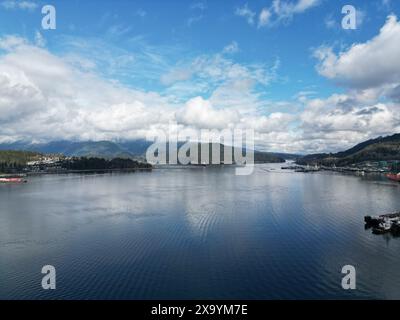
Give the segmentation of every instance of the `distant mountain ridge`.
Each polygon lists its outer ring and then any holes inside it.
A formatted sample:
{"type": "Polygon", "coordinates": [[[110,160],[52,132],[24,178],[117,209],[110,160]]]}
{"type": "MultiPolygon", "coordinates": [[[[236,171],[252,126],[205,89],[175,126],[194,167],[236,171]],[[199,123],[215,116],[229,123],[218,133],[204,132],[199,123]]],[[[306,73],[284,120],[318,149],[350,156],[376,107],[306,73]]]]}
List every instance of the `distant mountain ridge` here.
{"type": "MultiPolygon", "coordinates": [[[[142,139],[137,140],[113,142],[109,141],[70,141],[64,140],[58,141],[54,141],[47,143],[32,143],[19,141],[19,142],[4,144],[6,143],[0,144],[0,150],[13,150],[38,152],[46,154],[60,154],[71,157],[71,156],[80,157],[96,157],[108,159],[116,158],[143,159],[148,148],[153,142],[142,139]]],[[[283,162],[287,159],[294,159],[298,157],[297,155],[278,153],[255,151],[255,162],[283,162]]],[[[183,143],[178,143],[179,148],[183,143]]]]}
{"type": "Polygon", "coordinates": [[[297,164],[315,164],[330,165],[343,166],[369,161],[377,161],[400,160],[400,134],[394,134],[394,135],[367,140],[347,150],[341,152],[328,154],[327,153],[307,155],[298,159],[297,164]]]}
{"type": "Polygon", "coordinates": [[[66,156],[84,157],[99,157],[108,159],[115,158],[133,158],[136,156],[114,142],[104,141],[93,142],[91,141],[82,142],[64,141],[54,141],[52,142],[39,144],[19,142],[8,144],[0,144],[0,150],[18,150],[39,152],[47,154],[62,154],[66,156]]]}

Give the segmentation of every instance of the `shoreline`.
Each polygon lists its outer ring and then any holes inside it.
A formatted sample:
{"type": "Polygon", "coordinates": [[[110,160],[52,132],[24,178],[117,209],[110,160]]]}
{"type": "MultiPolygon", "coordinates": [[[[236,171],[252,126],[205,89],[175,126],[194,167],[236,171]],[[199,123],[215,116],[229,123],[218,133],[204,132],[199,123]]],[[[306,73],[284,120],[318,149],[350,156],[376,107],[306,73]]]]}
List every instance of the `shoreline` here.
{"type": "Polygon", "coordinates": [[[52,171],[31,172],[15,173],[0,174],[0,178],[21,177],[35,176],[44,175],[55,175],[60,174],[58,175],[67,174],[92,173],[112,173],[116,172],[127,173],[139,171],[151,171],[155,168],[133,168],[131,169],[98,169],[76,170],[62,170],[56,171],[50,170],[52,171]]]}

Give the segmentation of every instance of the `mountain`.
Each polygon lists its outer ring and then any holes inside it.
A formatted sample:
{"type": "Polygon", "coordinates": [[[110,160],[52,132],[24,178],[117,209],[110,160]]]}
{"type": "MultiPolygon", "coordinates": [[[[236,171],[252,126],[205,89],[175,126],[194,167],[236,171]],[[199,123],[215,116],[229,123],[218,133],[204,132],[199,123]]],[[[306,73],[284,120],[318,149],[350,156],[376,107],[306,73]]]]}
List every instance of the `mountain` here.
{"type": "MultiPolygon", "coordinates": [[[[275,154],[264,152],[254,151],[254,163],[281,163],[286,162],[284,158],[276,156],[275,154]]],[[[209,158],[207,162],[212,163],[212,157],[213,153],[212,151],[213,147],[217,147],[221,151],[219,156],[222,164],[224,162],[225,150],[227,148],[231,148],[232,156],[231,160],[233,164],[235,161],[235,148],[233,147],[226,146],[222,144],[214,144],[208,143],[209,158]]],[[[203,147],[208,144],[200,143],[192,143],[197,145],[199,158],[198,156],[198,164],[204,163],[204,159],[201,159],[201,151],[203,147]]],[[[242,148],[242,154],[245,154],[246,150],[242,148]]]]}
{"type": "MultiPolygon", "coordinates": [[[[113,142],[109,141],[100,141],[96,142],[90,141],[77,142],[64,140],[65,141],[55,141],[47,143],[37,144],[39,143],[20,142],[22,141],[6,144],[0,144],[0,150],[17,150],[32,151],[47,154],[62,154],[66,156],[87,157],[96,157],[110,159],[115,158],[138,159],[143,159],[148,148],[153,143],[149,141],[140,139],[138,140],[113,142]]],[[[255,162],[259,162],[263,163],[268,162],[283,162],[287,159],[293,159],[294,155],[293,155],[255,151],[255,162]]],[[[184,144],[182,142],[178,143],[178,149],[184,144]]],[[[223,160],[223,147],[220,156],[223,160]]]]}
{"type": "Polygon", "coordinates": [[[142,139],[137,139],[139,140],[126,141],[122,142],[118,142],[118,145],[125,150],[134,155],[139,156],[144,156],[147,150],[153,142],[142,139]]]}
{"type": "Polygon", "coordinates": [[[284,163],[286,158],[281,156],[282,155],[278,154],[266,152],[255,151],[254,154],[254,162],[257,163],[284,163]]]}
{"type": "Polygon", "coordinates": [[[56,141],[42,144],[36,144],[19,142],[8,144],[0,144],[0,150],[22,150],[39,152],[47,154],[62,154],[66,156],[87,157],[99,157],[108,159],[115,158],[133,158],[136,156],[114,142],[104,141],[93,142],[91,141],[81,142],[63,141],[56,141]]]}
{"type": "Polygon", "coordinates": [[[328,154],[324,153],[320,154],[313,154],[302,157],[297,160],[297,164],[316,164],[329,165],[344,166],[358,163],[366,161],[377,161],[400,160],[400,134],[394,134],[394,135],[383,137],[379,137],[375,139],[371,139],[361,143],[345,151],[328,154]]]}
{"type": "MultiPolygon", "coordinates": [[[[277,152],[261,152],[267,154],[271,156],[281,158],[287,160],[297,160],[297,159],[302,157],[302,155],[296,154],[283,153],[277,152]]],[[[258,152],[257,150],[256,152],[258,152]]]]}

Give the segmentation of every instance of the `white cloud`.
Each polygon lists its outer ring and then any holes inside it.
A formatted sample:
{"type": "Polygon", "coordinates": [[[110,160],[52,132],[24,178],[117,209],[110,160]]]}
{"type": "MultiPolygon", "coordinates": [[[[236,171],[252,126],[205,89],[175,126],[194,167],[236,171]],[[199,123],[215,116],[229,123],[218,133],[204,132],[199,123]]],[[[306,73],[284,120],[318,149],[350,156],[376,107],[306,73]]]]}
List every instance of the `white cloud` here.
{"type": "Polygon", "coordinates": [[[36,31],[35,34],[35,44],[40,47],[44,47],[46,44],[46,40],[43,36],[39,31],[36,31]]]}
{"type": "Polygon", "coordinates": [[[245,126],[253,128],[258,134],[263,134],[267,133],[268,134],[282,132],[287,132],[290,125],[297,117],[293,114],[278,112],[274,112],[267,116],[259,116],[255,117],[255,116],[244,117],[242,121],[245,125],[245,126]]]}
{"type": "Polygon", "coordinates": [[[27,10],[32,11],[38,7],[38,4],[32,1],[27,1],[11,0],[7,0],[0,3],[5,9],[10,9],[8,10],[14,9],[27,10]]]}
{"type": "Polygon", "coordinates": [[[247,3],[242,7],[237,7],[235,13],[237,15],[245,18],[248,24],[253,25],[255,21],[256,12],[255,12],[250,9],[249,8],[247,3]]]}
{"type": "MultiPolygon", "coordinates": [[[[237,90],[239,82],[243,83],[250,84],[245,90],[250,92],[255,85],[267,86],[272,81],[276,78],[276,73],[279,66],[278,59],[273,65],[259,64],[241,64],[237,63],[228,57],[227,52],[232,53],[236,51],[236,44],[234,42],[229,45],[220,53],[209,55],[206,54],[179,62],[177,66],[173,67],[160,78],[161,83],[167,86],[166,91],[168,94],[187,99],[191,98],[198,95],[208,95],[218,91],[227,90],[237,90]]],[[[242,93],[248,95],[241,90],[229,93],[232,97],[238,93],[242,93]]],[[[226,100],[232,101],[231,98],[226,100]]]]}
{"type": "Polygon", "coordinates": [[[284,1],[280,0],[274,0],[272,4],[272,10],[276,15],[278,20],[288,20],[292,19],[294,15],[303,13],[309,9],[310,9],[320,4],[320,0],[299,0],[295,2],[284,1]]]}
{"type": "Polygon", "coordinates": [[[258,14],[254,11],[249,8],[247,3],[242,7],[237,7],[235,11],[236,15],[243,17],[247,20],[248,24],[253,25],[255,24],[256,16],[258,16],[257,27],[259,28],[267,26],[276,26],[281,23],[288,24],[293,18],[297,14],[301,14],[314,7],[320,4],[320,0],[298,0],[294,2],[293,1],[279,0],[274,0],[269,8],[264,7],[258,14]]]}
{"type": "Polygon", "coordinates": [[[189,69],[182,68],[180,69],[174,69],[169,72],[168,73],[161,76],[161,83],[168,86],[173,84],[177,82],[188,80],[192,77],[192,71],[189,69]]]}
{"type": "Polygon", "coordinates": [[[398,45],[400,41],[400,24],[395,16],[391,14],[379,34],[364,43],[358,43],[339,53],[335,53],[331,47],[325,46],[318,48],[314,53],[319,62],[317,69],[321,75],[343,86],[347,91],[343,94],[335,94],[326,99],[302,99],[306,109],[301,114],[302,141],[310,143],[311,148],[318,152],[330,150],[338,151],[367,139],[392,134],[400,131],[400,118],[399,114],[400,90],[400,49],[398,45]]]}
{"type": "Polygon", "coordinates": [[[338,23],[337,22],[332,15],[327,15],[329,16],[326,16],[324,20],[325,26],[329,29],[334,29],[338,27],[338,23]]]}
{"type": "Polygon", "coordinates": [[[87,72],[73,66],[65,60],[50,53],[46,50],[28,43],[21,39],[9,37],[0,39],[0,47],[7,50],[5,54],[0,54],[0,139],[17,140],[21,139],[48,140],[67,139],[92,140],[145,137],[144,129],[149,130],[154,127],[162,126],[174,117],[173,111],[178,107],[169,104],[167,100],[155,93],[130,89],[103,79],[92,72],[87,72]]]}
{"type": "MultiPolygon", "coordinates": [[[[39,141],[66,139],[91,140],[103,140],[143,138],[149,133],[168,126],[170,121],[177,121],[180,128],[191,131],[201,128],[222,129],[231,126],[248,127],[256,129],[256,147],[271,151],[306,152],[338,151],[369,138],[400,131],[400,82],[395,75],[399,61],[392,57],[396,48],[391,41],[397,40],[398,24],[395,18],[390,18],[378,36],[363,44],[354,45],[338,55],[329,47],[319,49],[320,71],[326,77],[341,83],[348,90],[342,94],[336,94],[324,99],[317,99],[318,92],[303,89],[290,101],[267,101],[260,88],[269,85],[276,77],[279,60],[272,64],[239,64],[228,55],[237,49],[234,41],[219,53],[187,58],[173,65],[157,50],[146,50],[144,61],[151,59],[152,70],[151,79],[159,79],[167,87],[160,93],[135,89],[110,80],[95,72],[98,56],[90,58],[91,47],[87,56],[81,56],[79,50],[73,55],[67,51],[63,57],[50,53],[36,38],[35,45],[24,39],[11,36],[0,38],[0,141],[27,139],[39,141]],[[358,78],[346,70],[353,67],[368,79],[369,85],[360,85],[358,78]],[[384,67],[389,78],[379,77],[380,71],[375,69],[375,64],[380,68],[384,67]],[[379,61],[376,47],[379,47],[387,61],[379,61]],[[359,58],[368,60],[369,69],[355,63],[360,63],[359,58]],[[362,52],[355,48],[363,46],[362,52]],[[385,66],[391,62],[391,68],[385,66]],[[343,80],[343,74],[348,76],[343,80]]],[[[132,59],[138,59],[143,67],[139,50],[132,59]]],[[[127,52],[118,52],[122,57],[127,52]]]]}
{"type": "Polygon", "coordinates": [[[352,45],[348,50],[335,54],[331,47],[322,47],[315,51],[315,56],[320,60],[317,69],[320,74],[342,85],[360,89],[364,89],[389,85],[400,82],[400,45],[400,24],[397,20],[397,16],[391,15],[381,29],[379,34],[367,42],[352,45]]]}
{"type": "MultiPolygon", "coordinates": [[[[170,121],[178,121],[182,129],[217,128],[222,129],[233,125],[254,126],[263,130],[273,130],[273,123],[278,123],[283,117],[272,116],[264,118],[257,115],[261,106],[259,97],[253,90],[254,83],[269,82],[268,75],[263,66],[243,66],[223,57],[219,54],[199,57],[190,62],[189,67],[200,82],[204,81],[208,86],[202,90],[210,90],[210,99],[192,96],[183,102],[177,101],[169,94],[162,96],[154,92],[146,92],[129,88],[115,82],[108,81],[95,73],[95,64],[78,55],[60,57],[52,54],[46,49],[17,37],[0,38],[0,83],[0,141],[30,140],[43,141],[66,139],[89,140],[106,140],[144,138],[149,133],[168,126],[170,121]]],[[[167,82],[179,81],[184,83],[189,74],[176,72],[163,79],[167,82]]]]}
{"type": "Polygon", "coordinates": [[[211,102],[200,97],[195,97],[187,102],[184,108],[181,112],[177,113],[177,120],[181,123],[199,128],[212,129],[221,129],[228,128],[238,122],[240,118],[238,113],[236,111],[228,109],[215,109],[211,102]]]}
{"type": "Polygon", "coordinates": [[[348,148],[362,141],[382,135],[382,136],[392,134],[400,130],[400,117],[397,111],[400,106],[392,103],[382,103],[376,102],[366,103],[363,98],[353,94],[335,94],[326,99],[311,99],[305,103],[305,110],[300,114],[301,126],[303,132],[301,142],[305,144],[309,142],[310,148],[315,152],[338,151],[348,148]]]}
{"type": "Polygon", "coordinates": [[[258,28],[263,27],[269,24],[270,23],[271,13],[267,8],[263,8],[260,13],[259,15],[258,24],[258,28]]]}
{"type": "Polygon", "coordinates": [[[231,43],[224,47],[223,52],[224,53],[229,54],[233,54],[238,52],[239,50],[239,46],[237,42],[236,41],[232,41],[231,43]]]}
{"type": "Polygon", "coordinates": [[[320,0],[299,0],[295,6],[294,7],[293,11],[296,13],[300,13],[305,11],[319,4],[320,2],[320,0]]]}
{"type": "Polygon", "coordinates": [[[17,36],[9,35],[2,38],[1,37],[0,45],[0,49],[8,51],[13,50],[16,48],[24,45],[27,44],[26,40],[17,36]]]}

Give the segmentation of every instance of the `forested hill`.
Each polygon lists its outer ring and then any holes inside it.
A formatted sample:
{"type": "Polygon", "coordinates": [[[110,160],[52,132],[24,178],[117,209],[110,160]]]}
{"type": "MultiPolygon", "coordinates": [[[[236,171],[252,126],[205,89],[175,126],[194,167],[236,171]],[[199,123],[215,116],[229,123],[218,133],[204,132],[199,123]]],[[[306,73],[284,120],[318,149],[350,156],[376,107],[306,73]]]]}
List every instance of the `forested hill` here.
{"type": "Polygon", "coordinates": [[[26,165],[26,163],[30,161],[39,160],[42,156],[42,154],[36,152],[26,151],[18,151],[0,150],[0,163],[14,165],[26,165]]]}
{"type": "MultiPolygon", "coordinates": [[[[8,144],[0,144],[0,150],[27,150],[35,152],[39,152],[45,154],[61,154],[68,157],[87,157],[102,158],[110,160],[114,158],[135,159],[143,160],[145,156],[147,149],[151,146],[153,142],[142,140],[134,140],[136,141],[122,142],[100,141],[95,142],[91,141],[74,142],[70,141],[56,141],[40,144],[34,144],[27,142],[16,142],[8,144]]],[[[255,151],[255,162],[284,162],[284,159],[294,159],[299,157],[295,155],[276,153],[255,151]]],[[[182,146],[183,142],[178,143],[178,148],[182,146]]],[[[221,152],[221,156],[223,156],[223,152],[221,152]]]]}
{"type": "Polygon", "coordinates": [[[0,173],[6,173],[11,171],[20,170],[26,166],[27,162],[32,161],[38,160],[43,156],[39,153],[27,151],[18,151],[0,150],[0,173]]]}
{"type": "Polygon", "coordinates": [[[297,164],[315,164],[343,166],[368,161],[377,161],[400,160],[400,134],[393,134],[395,135],[368,140],[357,145],[345,151],[329,154],[325,153],[321,154],[313,154],[305,156],[297,160],[297,164]]]}

